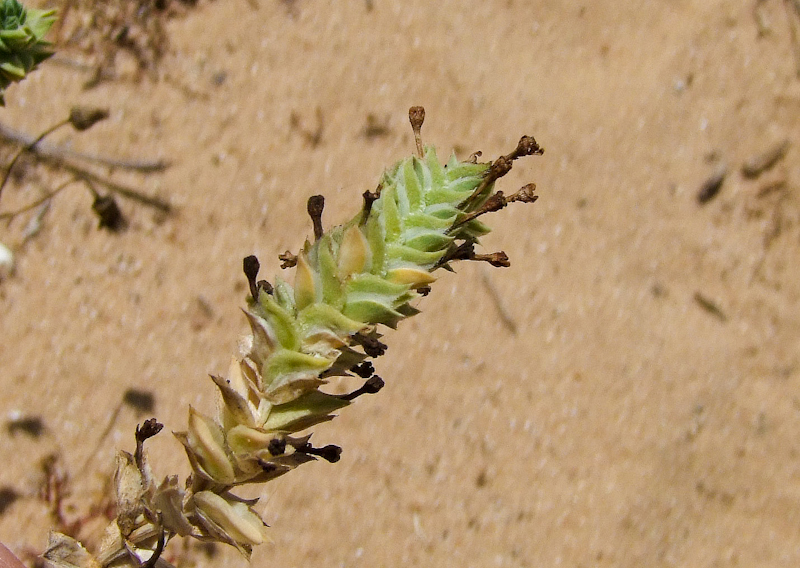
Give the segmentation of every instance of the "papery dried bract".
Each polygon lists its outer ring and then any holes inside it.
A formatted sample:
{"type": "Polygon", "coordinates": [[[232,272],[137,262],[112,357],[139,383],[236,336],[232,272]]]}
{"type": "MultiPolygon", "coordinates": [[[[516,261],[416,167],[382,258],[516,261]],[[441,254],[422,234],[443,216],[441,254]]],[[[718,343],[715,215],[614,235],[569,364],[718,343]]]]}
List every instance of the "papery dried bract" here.
{"type": "Polygon", "coordinates": [[[197,531],[191,523],[184,510],[184,503],[186,496],[185,490],[181,488],[177,476],[169,476],[159,485],[155,492],[152,500],[153,508],[161,513],[163,526],[176,533],[181,536],[197,535],[197,531]]]}
{"type": "Polygon", "coordinates": [[[220,426],[211,419],[197,412],[190,406],[189,417],[189,428],[184,438],[186,448],[199,466],[197,472],[211,480],[223,484],[232,484],[235,480],[235,473],[225,448],[224,434],[220,426]]]}
{"type": "Polygon", "coordinates": [[[338,270],[339,268],[339,277],[344,280],[353,274],[361,273],[368,268],[370,253],[367,241],[362,231],[357,225],[353,225],[344,231],[339,251],[338,270]]]}
{"type": "Polygon", "coordinates": [[[57,532],[51,532],[49,536],[47,548],[42,555],[46,562],[47,566],[54,568],[101,568],[99,563],[78,541],[71,537],[57,532]]]}
{"type": "Polygon", "coordinates": [[[119,451],[116,458],[117,464],[115,476],[115,481],[117,512],[117,521],[122,535],[127,536],[135,529],[139,517],[144,511],[144,497],[146,489],[145,480],[135,461],[134,456],[127,452],[119,451]]]}
{"type": "MultiPolygon", "coordinates": [[[[218,376],[212,375],[210,376],[219,389],[221,397],[221,402],[227,412],[231,414],[232,420],[236,423],[254,426],[260,423],[259,408],[252,404],[248,399],[247,392],[243,393],[232,387],[230,381],[218,376]]],[[[234,375],[241,375],[240,363],[236,362],[236,369],[232,372],[229,371],[229,376],[234,375]]],[[[248,389],[247,384],[243,388],[248,389]]]]}
{"type": "Polygon", "coordinates": [[[206,528],[215,532],[220,531],[229,539],[246,550],[250,547],[270,540],[266,532],[266,526],[260,518],[247,503],[233,500],[229,495],[227,499],[211,491],[202,491],[194,495],[194,499],[198,512],[202,517],[206,528]]]}
{"type": "Polygon", "coordinates": [[[312,304],[316,301],[317,287],[314,274],[309,265],[306,254],[301,252],[298,256],[295,275],[294,298],[297,309],[301,310],[312,304]]]}

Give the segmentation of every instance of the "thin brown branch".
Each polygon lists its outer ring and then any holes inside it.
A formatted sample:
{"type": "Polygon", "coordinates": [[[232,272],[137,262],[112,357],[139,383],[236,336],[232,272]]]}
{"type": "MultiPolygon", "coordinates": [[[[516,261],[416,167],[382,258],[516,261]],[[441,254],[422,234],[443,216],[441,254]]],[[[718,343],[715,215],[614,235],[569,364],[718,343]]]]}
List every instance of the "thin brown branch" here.
{"type": "MultiPolygon", "coordinates": [[[[28,150],[36,156],[58,159],[76,159],[105,166],[116,169],[129,170],[144,173],[153,173],[165,171],[171,164],[164,160],[131,160],[119,159],[78,152],[52,144],[37,144],[28,150]]],[[[0,123],[0,140],[30,148],[37,139],[27,134],[20,132],[0,123]]]]}
{"type": "Polygon", "coordinates": [[[80,180],[74,178],[66,181],[53,190],[47,193],[40,198],[16,210],[7,212],[0,213],[0,220],[6,220],[11,221],[19,215],[36,208],[54,197],[69,185],[80,180]]]}
{"type": "Polygon", "coordinates": [[[46,162],[55,164],[79,178],[85,180],[97,183],[104,186],[111,191],[121,196],[156,209],[165,213],[172,213],[172,205],[167,201],[161,198],[144,194],[137,190],[115,182],[67,161],[42,156],[41,159],[46,162]]]}
{"type": "Polygon", "coordinates": [[[70,123],[70,119],[66,119],[48,128],[37,137],[33,139],[18,150],[10,162],[0,183],[0,196],[6,184],[15,165],[23,153],[35,151],[36,145],[40,142],[47,136],[62,127],[70,123]]]}

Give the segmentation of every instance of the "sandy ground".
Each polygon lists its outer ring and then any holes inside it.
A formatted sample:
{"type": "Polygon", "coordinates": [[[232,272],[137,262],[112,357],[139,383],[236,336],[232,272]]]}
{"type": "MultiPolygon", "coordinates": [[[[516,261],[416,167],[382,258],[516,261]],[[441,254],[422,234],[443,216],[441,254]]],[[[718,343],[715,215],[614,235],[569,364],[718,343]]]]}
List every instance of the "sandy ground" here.
{"type": "MultiPolygon", "coordinates": [[[[244,326],[242,256],[257,253],[268,275],[278,271],[277,253],[298,247],[310,232],[304,201],[315,192],[327,195],[326,224],[348,218],[385,167],[414,150],[406,110],[415,103],[426,106],[425,141],[464,156],[480,148],[489,159],[511,150],[522,133],[534,135],[547,151],[519,163],[500,187],[508,191],[535,180],[542,198],[536,204],[497,213],[485,249],[507,251],[513,266],[502,271],[471,263],[442,278],[419,306],[424,312],[387,337],[390,349],[377,365],[388,386],[315,431],[315,442],[344,447],[340,464],[312,463],[270,484],[260,492],[274,543],[257,549],[252,565],[281,567],[800,566],[800,262],[800,128],[800,89],[783,2],[761,3],[767,33],[760,35],[752,0],[438,1],[217,1],[169,22],[170,51],[159,67],[160,79],[118,80],[84,92],[87,73],[52,63],[8,93],[2,123],[33,133],[58,120],[76,103],[107,105],[112,118],[84,134],[61,132],[52,139],[80,150],[121,157],[169,159],[169,171],[145,177],[115,172],[113,178],[169,200],[178,214],[166,217],[128,200],[120,201],[131,226],[120,236],[97,230],[89,193],[76,186],[55,198],[38,234],[17,250],[17,272],[1,282],[0,415],[7,427],[0,432],[0,539],[19,554],[42,550],[51,523],[46,505],[34,498],[44,456],[56,453],[70,480],[65,514],[73,521],[102,499],[117,448],[133,449],[133,427],[147,416],[120,402],[131,387],[155,395],[154,415],[171,430],[184,429],[188,404],[211,412],[215,393],[206,373],[224,371],[244,326]],[[783,160],[754,180],[739,173],[745,161],[788,139],[792,144],[783,160]],[[729,172],[718,194],[702,206],[696,199],[703,183],[724,164],[729,172]],[[17,417],[41,417],[44,432],[37,438],[11,425],[17,417]]],[[[175,540],[166,554],[181,566],[245,566],[235,551],[189,548],[175,540]]],[[[167,433],[154,439],[151,450],[157,473],[187,473],[182,447],[167,433]]],[[[6,189],[0,211],[27,203],[42,190],[33,182],[6,189]]],[[[0,241],[19,247],[26,219],[0,227],[0,241]]],[[[39,181],[51,187],[65,176],[55,173],[39,181]]],[[[80,533],[91,542],[91,523],[80,533]]]]}

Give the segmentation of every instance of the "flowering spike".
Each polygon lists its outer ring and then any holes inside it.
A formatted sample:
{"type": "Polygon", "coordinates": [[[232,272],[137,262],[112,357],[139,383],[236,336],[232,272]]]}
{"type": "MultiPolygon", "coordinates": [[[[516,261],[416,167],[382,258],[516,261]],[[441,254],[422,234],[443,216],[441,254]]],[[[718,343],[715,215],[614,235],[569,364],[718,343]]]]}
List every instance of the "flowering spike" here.
{"type": "Polygon", "coordinates": [[[240,342],[240,356],[232,361],[227,378],[211,376],[220,393],[220,408],[216,421],[190,408],[188,432],[175,433],[185,447],[193,472],[190,484],[182,491],[173,477],[156,487],[143,465],[138,470],[126,460],[120,467],[133,488],[124,507],[125,535],[118,528],[100,558],[117,560],[127,554],[135,568],[133,551],[157,552],[160,535],[186,535],[229,544],[248,556],[253,546],[265,541],[264,525],[250,503],[229,493],[237,485],[266,482],[318,457],[331,462],[339,461],[342,449],[334,445],[313,447],[302,433],[312,426],[331,420],[336,412],[364,394],[375,393],[385,385],[368,360],[386,352],[379,326],[393,327],[419,311],[412,303],[429,292],[438,268],[448,269],[455,260],[483,260],[495,266],[508,266],[506,253],[475,254],[480,237],[491,230],[477,218],[514,202],[534,202],[533,184],[508,197],[494,190],[494,182],[507,172],[516,158],[543,152],[532,137],[523,137],[514,151],[490,163],[477,163],[478,153],[465,162],[452,157],[443,164],[432,147],[423,147],[419,133],[425,111],[419,106],[410,111],[418,152],[385,171],[375,192],[365,192],[363,206],[349,222],[325,231],[321,221],[324,199],[316,195],[307,202],[315,237],[296,254],[281,254],[282,268],[294,268],[294,286],[277,277],[274,288],[257,283],[258,263],[253,256],[243,261],[250,292],[245,313],[252,332],[240,342]],[[366,380],[363,386],[347,394],[334,394],[323,391],[329,377],[354,373],[366,380]]]}

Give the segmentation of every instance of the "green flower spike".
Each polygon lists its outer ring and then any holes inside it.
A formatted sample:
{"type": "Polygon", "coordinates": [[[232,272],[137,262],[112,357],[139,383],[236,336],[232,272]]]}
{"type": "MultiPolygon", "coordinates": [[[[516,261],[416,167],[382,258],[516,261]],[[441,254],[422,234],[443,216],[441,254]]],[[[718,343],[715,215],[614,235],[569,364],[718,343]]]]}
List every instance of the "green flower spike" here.
{"type": "Polygon", "coordinates": [[[43,39],[56,19],[54,10],[27,9],[16,0],[0,0],[0,105],[4,106],[4,91],[11,83],[20,81],[53,53],[50,49],[51,44],[43,39]]]}
{"type": "Polygon", "coordinates": [[[159,556],[169,538],[177,535],[230,544],[248,558],[254,546],[268,540],[263,521],[253,508],[257,501],[243,499],[230,492],[238,485],[266,482],[318,457],[335,463],[342,452],[337,446],[313,447],[302,431],[332,419],[334,412],[352,403],[359,395],[379,392],[384,383],[368,359],[381,355],[386,347],[380,340],[379,325],[392,328],[419,311],[411,303],[429,292],[436,270],[459,260],[483,260],[500,267],[509,265],[504,253],[481,255],[473,252],[479,237],[490,231],[478,218],[515,201],[535,202],[533,183],[507,198],[493,184],[510,170],[515,158],[544,152],[532,137],[523,137],[513,152],[490,163],[477,163],[477,154],[462,162],[453,157],[443,166],[432,147],[422,147],[420,132],[424,110],[416,106],[409,111],[419,154],[402,160],[384,173],[375,192],[365,192],[362,209],[349,222],[325,232],[322,222],[323,198],[315,195],[308,202],[315,235],[296,256],[288,252],[280,256],[284,268],[294,268],[293,286],[278,277],[273,284],[258,280],[259,261],[249,256],[242,263],[251,290],[245,314],[252,332],[240,342],[240,355],[233,358],[226,377],[211,376],[221,395],[216,419],[190,408],[187,431],[175,434],[185,447],[193,472],[184,489],[174,475],[157,484],[145,460],[142,443],[161,427],[153,420],[137,431],[136,456],[121,452],[118,458],[117,484],[118,520],[109,527],[95,564],[86,560],[86,551],[67,536],[54,535],[46,557],[55,568],[163,567],[168,564],[159,556]],[[353,375],[366,379],[362,387],[347,395],[333,395],[322,390],[328,376],[353,375]],[[71,564],[61,561],[69,555],[71,564]]]}

